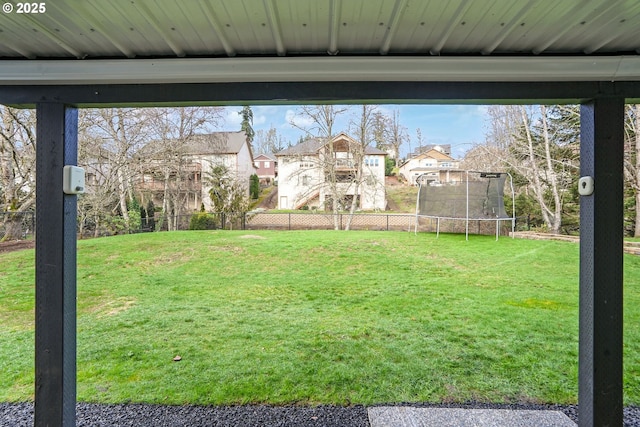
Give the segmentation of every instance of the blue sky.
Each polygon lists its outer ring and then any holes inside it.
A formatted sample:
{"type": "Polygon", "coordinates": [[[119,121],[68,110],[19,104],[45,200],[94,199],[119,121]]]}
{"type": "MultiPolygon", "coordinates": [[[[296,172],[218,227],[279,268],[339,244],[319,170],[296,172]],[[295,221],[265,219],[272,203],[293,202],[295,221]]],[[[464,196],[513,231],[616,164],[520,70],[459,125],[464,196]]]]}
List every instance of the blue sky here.
{"type": "MultiPolygon", "coordinates": [[[[400,123],[407,128],[410,139],[410,145],[405,143],[401,150],[403,157],[418,145],[416,129],[420,128],[422,134],[423,144],[451,144],[453,156],[459,158],[475,144],[484,142],[487,129],[486,113],[487,107],[480,105],[381,105],[380,109],[385,113],[390,113],[395,110],[400,111],[400,123]]],[[[277,129],[277,133],[294,144],[304,132],[290,125],[291,120],[301,121],[300,116],[296,117],[297,106],[289,105],[277,106],[252,106],[254,117],[253,127],[256,131],[262,129],[266,131],[272,126],[277,129]]],[[[230,130],[239,129],[241,118],[237,113],[242,107],[227,107],[225,129],[230,130]]],[[[346,116],[336,127],[336,131],[348,131],[348,119],[346,116]]]]}

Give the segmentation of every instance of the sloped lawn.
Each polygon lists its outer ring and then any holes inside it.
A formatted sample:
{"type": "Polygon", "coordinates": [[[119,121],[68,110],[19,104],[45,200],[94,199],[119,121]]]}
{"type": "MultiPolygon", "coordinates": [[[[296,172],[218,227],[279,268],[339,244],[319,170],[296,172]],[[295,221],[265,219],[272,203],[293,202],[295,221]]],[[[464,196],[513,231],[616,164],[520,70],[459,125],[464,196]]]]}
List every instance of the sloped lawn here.
{"type": "MultiPolygon", "coordinates": [[[[364,404],[419,401],[442,402],[462,401],[575,403],[577,399],[578,355],[578,244],[562,242],[517,240],[479,236],[440,235],[395,232],[269,231],[141,233],[78,242],[78,400],[96,402],[137,402],[177,404],[300,403],[364,404]]],[[[30,250],[0,254],[0,401],[33,400],[33,362],[34,252],[30,250]]],[[[640,257],[625,256],[625,404],[640,404],[640,257]]]]}

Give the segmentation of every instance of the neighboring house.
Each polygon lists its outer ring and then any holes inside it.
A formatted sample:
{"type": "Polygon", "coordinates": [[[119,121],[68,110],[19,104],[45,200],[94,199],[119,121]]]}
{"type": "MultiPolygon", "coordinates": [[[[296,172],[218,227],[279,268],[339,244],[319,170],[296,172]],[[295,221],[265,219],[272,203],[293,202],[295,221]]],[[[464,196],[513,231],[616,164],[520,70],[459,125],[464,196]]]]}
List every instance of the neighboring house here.
{"type": "Polygon", "coordinates": [[[452,157],[441,146],[436,146],[426,151],[411,158],[399,167],[399,174],[403,176],[407,183],[413,185],[417,184],[416,179],[421,176],[423,181],[434,183],[443,183],[456,182],[464,180],[463,171],[459,170],[459,166],[460,162],[452,157]]]}
{"type": "Polygon", "coordinates": [[[261,184],[270,184],[274,182],[278,172],[277,167],[277,162],[276,157],[272,154],[260,154],[254,158],[254,164],[256,168],[259,179],[261,184]]]}
{"type": "Polygon", "coordinates": [[[361,164],[362,175],[360,180],[356,180],[357,168],[354,159],[360,144],[348,135],[342,133],[332,139],[320,138],[310,139],[280,152],[275,155],[278,161],[278,209],[299,209],[305,207],[331,210],[331,199],[334,192],[341,198],[339,202],[343,209],[348,209],[357,190],[359,197],[359,208],[363,210],[382,210],[386,209],[385,178],[385,152],[372,147],[366,147],[361,164]],[[333,170],[335,183],[331,182],[331,175],[333,170]],[[333,153],[329,148],[333,146],[333,153]]]}
{"type": "Polygon", "coordinates": [[[443,153],[451,157],[451,144],[427,144],[415,148],[414,152],[409,154],[407,158],[411,158],[419,155],[420,154],[425,153],[433,149],[443,153]]]}
{"type": "Polygon", "coordinates": [[[207,184],[207,177],[213,166],[224,165],[228,170],[230,175],[246,186],[248,194],[250,176],[256,173],[252,151],[243,130],[238,132],[217,132],[209,134],[193,135],[183,142],[175,141],[154,141],[149,143],[140,151],[139,156],[145,162],[135,186],[136,192],[142,201],[146,197],[152,197],[155,206],[166,206],[166,197],[170,197],[174,206],[181,210],[190,211],[199,210],[203,203],[206,210],[211,210],[210,188],[207,184]]]}

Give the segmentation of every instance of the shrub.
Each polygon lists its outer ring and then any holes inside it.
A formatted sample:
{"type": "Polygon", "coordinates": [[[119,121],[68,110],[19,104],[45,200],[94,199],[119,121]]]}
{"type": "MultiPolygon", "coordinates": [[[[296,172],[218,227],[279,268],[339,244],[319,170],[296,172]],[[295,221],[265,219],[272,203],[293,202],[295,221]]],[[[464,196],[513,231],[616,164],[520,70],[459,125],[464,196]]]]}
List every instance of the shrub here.
{"type": "Polygon", "coordinates": [[[214,215],[204,212],[198,212],[191,217],[189,226],[189,230],[211,230],[216,228],[216,223],[214,215]]]}
{"type": "Polygon", "coordinates": [[[250,195],[252,199],[258,199],[260,192],[260,185],[259,178],[256,174],[252,174],[250,178],[250,195]]]}

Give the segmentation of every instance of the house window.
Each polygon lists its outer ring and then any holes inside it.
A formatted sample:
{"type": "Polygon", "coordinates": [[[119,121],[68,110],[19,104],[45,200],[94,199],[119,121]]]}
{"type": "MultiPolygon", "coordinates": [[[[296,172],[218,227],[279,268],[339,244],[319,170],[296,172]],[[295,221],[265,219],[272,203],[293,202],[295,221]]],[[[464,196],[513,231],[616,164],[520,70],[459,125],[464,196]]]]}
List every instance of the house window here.
{"type": "Polygon", "coordinates": [[[258,168],[260,167],[260,163],[259,161],[255,161],[254,164],[255,167],[258,168]]]}
{"type": "Polygon", "coordinates": [[[379,158],[377,157],[369,157],[365,158],[365,165],[373,167],[374,166],[379,166],[379,158]]]}
{"type": "Polygon", "coordinates": [[[310,177],[306,175],[305,174],[302,178],[302,184],[303,186],[307,186],[310,185],[310,177]]]}
{"type": "Polygon", "coordinates": [[[270,167],[270,163],[269,161],[265,161],[263,162],[264,168],[268,168],[270,167]]]}
{"type": "Polygon", "coordinates": [[[442,167],[450,167],[453,165],[449,162],[443,162],[439,165],[442,167]]]}

